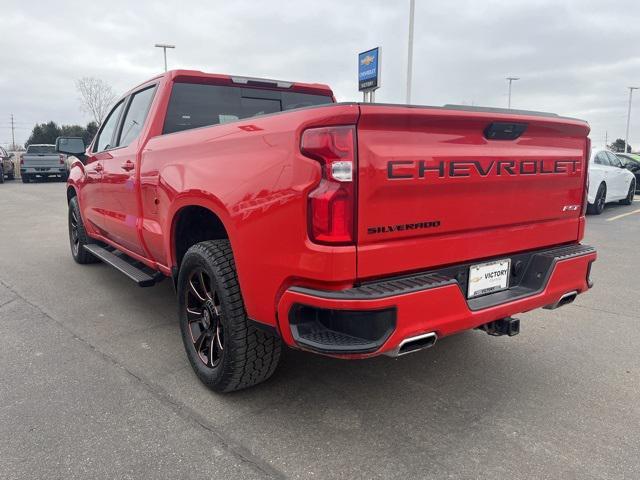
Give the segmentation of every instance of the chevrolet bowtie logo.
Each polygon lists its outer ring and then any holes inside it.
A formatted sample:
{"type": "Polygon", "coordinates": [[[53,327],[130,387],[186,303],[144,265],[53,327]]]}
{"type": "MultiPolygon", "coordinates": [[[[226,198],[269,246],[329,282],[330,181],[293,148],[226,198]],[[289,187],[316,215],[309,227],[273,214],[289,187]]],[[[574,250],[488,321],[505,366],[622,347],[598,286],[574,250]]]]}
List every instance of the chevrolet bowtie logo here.
{"type": "Polygon", "coordinates": [[[363,65],[367,66],[374,62],[375,58],[373,56],[369,55],[366,55],[361,61],[361,65],[363,65]]]}

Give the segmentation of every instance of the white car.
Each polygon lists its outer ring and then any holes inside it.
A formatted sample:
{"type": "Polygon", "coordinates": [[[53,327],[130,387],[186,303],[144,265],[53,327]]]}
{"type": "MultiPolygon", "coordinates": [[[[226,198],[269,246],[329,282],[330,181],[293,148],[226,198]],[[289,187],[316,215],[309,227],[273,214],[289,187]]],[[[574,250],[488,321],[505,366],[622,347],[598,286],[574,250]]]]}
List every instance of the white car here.
{"type": "Polygon", "coordinates": [[[635,177],[632,172],[626,169],[618,157],[610,151],[596,148],[592,149],[589,168],[588,213],[594,214],[598,214],[602,213],[606,203],[617,201],[628,206],[633,202],[635,191],[635,177]]]}

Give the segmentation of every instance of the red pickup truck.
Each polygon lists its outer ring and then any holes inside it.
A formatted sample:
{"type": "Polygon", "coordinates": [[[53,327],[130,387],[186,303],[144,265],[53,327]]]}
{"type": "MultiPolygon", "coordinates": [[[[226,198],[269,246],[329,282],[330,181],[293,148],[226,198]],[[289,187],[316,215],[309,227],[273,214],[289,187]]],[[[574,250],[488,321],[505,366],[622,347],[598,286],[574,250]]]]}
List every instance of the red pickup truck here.
{"type": "Polygon", "coordinates": [[[225,392],[252,386],[270,377],[277,366],[282,345],[340,358],[362,358],[380,355],[398,356],[432,346],[438,338],[476,327],[493,335],[516,335],[520,322],[511,316],[540,307],[558,308],[590,288],[590,271],[597,252],[581,242],[585,226],[589,132],[586,122],[550,114],[497,109],[337,103],[328,86],[219,75],[180,70],[160,75],[131,90],[119,100],[88,147],[78,138],[62,137],[57,140],[57,151],[75,156],[67,186],[71,251],[78,264],[102,260],[144,287],[170,276],[177,291],[180,327],[188,358],[199,379],[215,391],[225,392]]]}

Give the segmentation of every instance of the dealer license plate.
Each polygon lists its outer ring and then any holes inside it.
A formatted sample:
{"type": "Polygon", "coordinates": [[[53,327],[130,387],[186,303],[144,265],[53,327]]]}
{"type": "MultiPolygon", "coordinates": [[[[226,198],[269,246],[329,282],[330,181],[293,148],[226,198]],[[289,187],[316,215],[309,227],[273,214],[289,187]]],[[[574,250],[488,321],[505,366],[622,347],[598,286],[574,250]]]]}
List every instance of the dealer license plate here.
{"type": "Polygon", "coordinates": [[[507,259],[470,266],[467,298],[476,297],[508,289],[509,283],[510,268],[511,260],[507,259]]]}

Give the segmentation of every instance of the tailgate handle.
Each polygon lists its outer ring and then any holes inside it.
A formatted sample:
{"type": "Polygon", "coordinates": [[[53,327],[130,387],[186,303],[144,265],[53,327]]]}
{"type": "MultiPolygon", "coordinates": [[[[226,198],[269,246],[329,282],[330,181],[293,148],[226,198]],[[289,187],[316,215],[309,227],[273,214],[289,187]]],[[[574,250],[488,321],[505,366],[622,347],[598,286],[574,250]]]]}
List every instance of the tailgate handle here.
{"type": "Polygon", "coordinates": [[[524,133],[527,128],[527,124],[521,123],[493,122],[486,127],[484,133],[485,138],[492,140],[513,140],[519,138],[524,133]]]}

